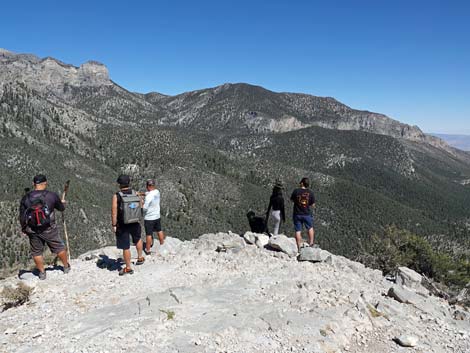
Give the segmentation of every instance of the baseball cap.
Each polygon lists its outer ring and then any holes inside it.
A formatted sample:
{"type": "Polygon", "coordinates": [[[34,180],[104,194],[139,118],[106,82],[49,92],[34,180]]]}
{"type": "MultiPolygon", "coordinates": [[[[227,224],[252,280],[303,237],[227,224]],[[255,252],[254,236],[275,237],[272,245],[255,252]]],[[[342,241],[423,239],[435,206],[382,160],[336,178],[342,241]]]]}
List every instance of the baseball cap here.
{"type": "Polygon", "coordinates": [[[37,174],[39,175],[34,176],[33,181],[34,184],[40,184],[46,182],[47,180],[46,176],[42,174],[37,174]]]}
{"type": "Polygon", "coordinates": [[[155,186],[155,184],[156,184],[154,179],[147,179],[146,184],[148,186],[155,186]]]}
{"type": "Polygon", "coordinates": [[[116,182],[120,185],[129,185],[130,183],[130,176],[126,175],[121,175],[117,178],[116,182]]]}

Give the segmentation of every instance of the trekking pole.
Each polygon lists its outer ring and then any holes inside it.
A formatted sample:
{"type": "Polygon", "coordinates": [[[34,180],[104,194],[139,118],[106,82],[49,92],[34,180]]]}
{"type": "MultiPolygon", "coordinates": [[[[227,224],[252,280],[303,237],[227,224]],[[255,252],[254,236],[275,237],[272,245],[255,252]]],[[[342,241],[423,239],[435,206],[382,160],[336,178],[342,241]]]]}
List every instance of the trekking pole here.
{"type": "MultiPolygon", "coordinates": [[[[63,228],[66,242],[67,256],[69,262],[70,264],[71,257],[71,253],[69,243],[68,235],[65,217],[65,212],[63,212],[62,216],[63,224],[63,228]]],[[[65,197],[67,193],[69,188],[70,180],[67,180],[65,184],[62,199],[63,200],[65,201],[65,197]]]]}

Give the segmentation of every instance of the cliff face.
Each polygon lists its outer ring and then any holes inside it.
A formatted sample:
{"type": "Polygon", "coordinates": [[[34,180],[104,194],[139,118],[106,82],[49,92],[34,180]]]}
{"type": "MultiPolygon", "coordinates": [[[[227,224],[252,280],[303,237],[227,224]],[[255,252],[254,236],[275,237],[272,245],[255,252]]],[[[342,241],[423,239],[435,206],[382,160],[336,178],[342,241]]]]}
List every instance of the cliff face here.
{"type": "Polygon", "coordinates": [[[91,87],[113,85],[109,77],[108,69],[103,64],[93,61],[85,63],[78,67],[62,63],[58,60],[49,57],[41,59],[33,55],[17,54],[4,50],[0,50],[0,80],[3,82],[20,82],[37,91],[46,94],[54,94],[60,97],[63,95],[64,87],[68,85],[78,87],[91,87]]]}
{"type": "MultiPolygon", "coordinates": [[[[269,352],[273,353],[296,352],[334,353],[345,352],[357,353],[400,352],[403,348],[393,340],[399,338],[413,346],[413,352],[469,352],[470,315],[462,308],[448,305],[444,300],[432,296],[415,281],[416,274],[405,271],[406,277],[394,284],[385,279],[381,274],[360,264],[321,250],[318,262],[299,262],[285,253],[264,248],[259,236],[252,234],[248,237],[258,237],[257,245],[249,245],[235,233],[205,234],[189,243],[170,238],[151,255],[142,266],[134,266],[135,274],[121,277],[117,274],[119,251],[113,247],[92,251],[72,261],[72,271],[66,275],[59,270],[49,270],[45,282],[27,272],[22,274],[22,282],[34,288],[30,303],[0,313],[0,346],[3,352],[119,352],[123,351],[152,352],[269,352]]],[[[11,278],[0,282],[0,287],[16,284],[17,279],[11,278]]],[[[294,245],[286,237],[284,246],[294,245]]]]}

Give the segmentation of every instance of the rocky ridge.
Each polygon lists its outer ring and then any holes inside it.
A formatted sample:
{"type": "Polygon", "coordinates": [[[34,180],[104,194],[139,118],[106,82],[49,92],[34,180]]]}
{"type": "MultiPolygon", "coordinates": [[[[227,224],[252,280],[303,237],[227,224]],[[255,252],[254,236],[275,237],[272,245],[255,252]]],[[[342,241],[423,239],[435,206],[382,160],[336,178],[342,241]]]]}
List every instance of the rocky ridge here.
{"type": "MultiPolygon", "coordinates": [[[[251,233],[241,237],[233,233],[204,234],[191,241],[184,242],[171,238],[140,266],[135,266],[135,274],[122,277],[117,276],[119,251],[112,247],[91,251],[72,261],[72,273],[65,275],[56,270],[48,271],[47,281],[39,281],[30,273],[22,274],[23,281],[35,289],[30,303],[0,313],[0,352],[126,352],[131,350],[137,352],[352,352],[469,352],[470,323],[468,312],[437,297],[429,296],[425,289],[416,285],[417,276],[406,269],[395,285],[385,279],[380,272],[344,258],[316,249],[320,253],[319,262],[298,262],[295,257],[266,247],[264,237],[251,233]]],[[[18,279],[10,278],[1,282],[1,286],[15,283],[18,279]]]]}
{"type": "Polygon", "coordinates": [[[54,58],[48,57],[42,59],[32,54],[18,54],[2,49],[0,51],[0,76],[3,82],[22,82],[31,88],[39,92],[46,93],[55,93],[60,95],[67,85],[83,87],[91,86],[92,87],[112,85],[107,67],[101,63],[94,61],[89,61],[78,67],[64,63],[54,58]]]}
{"type": "Polygon", "coordinates": [[[297,130],[312,126],[338,130],[351,130],[364,131],[427,144],[444,150],[454,155],[458,153],[445,142],[437,137],[424,134],[417,126],[407,125],[381,114],[353,109],[330,97],[318,97],[305,94],[272,92],[261,87],[242,83],[234,84],[227,83],[217,87],[188,92],[173,97],[154,92],[143,94],[129,92],[117,85],[110,79],[107,66],[95,61],[89,61],[78,67],[64,63],[51,57],[41,58],[31,54],[19,54],[0,48],[0,82],[7,83],[20,82],[47,97],[52,96],[81,109],[93,104],[94,113],[99,112],[98,117],[108,119],[110,115],[121,124],[124,117],[131,116],[138,110],[147,118],[162,125],[195,128],[203,130],[241,132],[275,132],[279,133],[297,130]]]}

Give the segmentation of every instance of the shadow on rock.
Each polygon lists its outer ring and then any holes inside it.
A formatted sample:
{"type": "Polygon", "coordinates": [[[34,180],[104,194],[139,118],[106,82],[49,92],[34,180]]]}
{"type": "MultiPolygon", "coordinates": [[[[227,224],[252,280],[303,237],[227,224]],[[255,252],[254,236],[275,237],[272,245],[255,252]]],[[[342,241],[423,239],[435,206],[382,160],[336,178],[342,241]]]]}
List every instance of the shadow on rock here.
{"type": "Polygon", "coordinates": [[[110,271],[115,271],[120,270],[123,264],[123,263],[122,259],[113,259],[109,257],[106,255],[101,254],[100,256],[99,254],[99,258],[96,263],[97,267],[101,269],[106,269],[110,271]]]}

